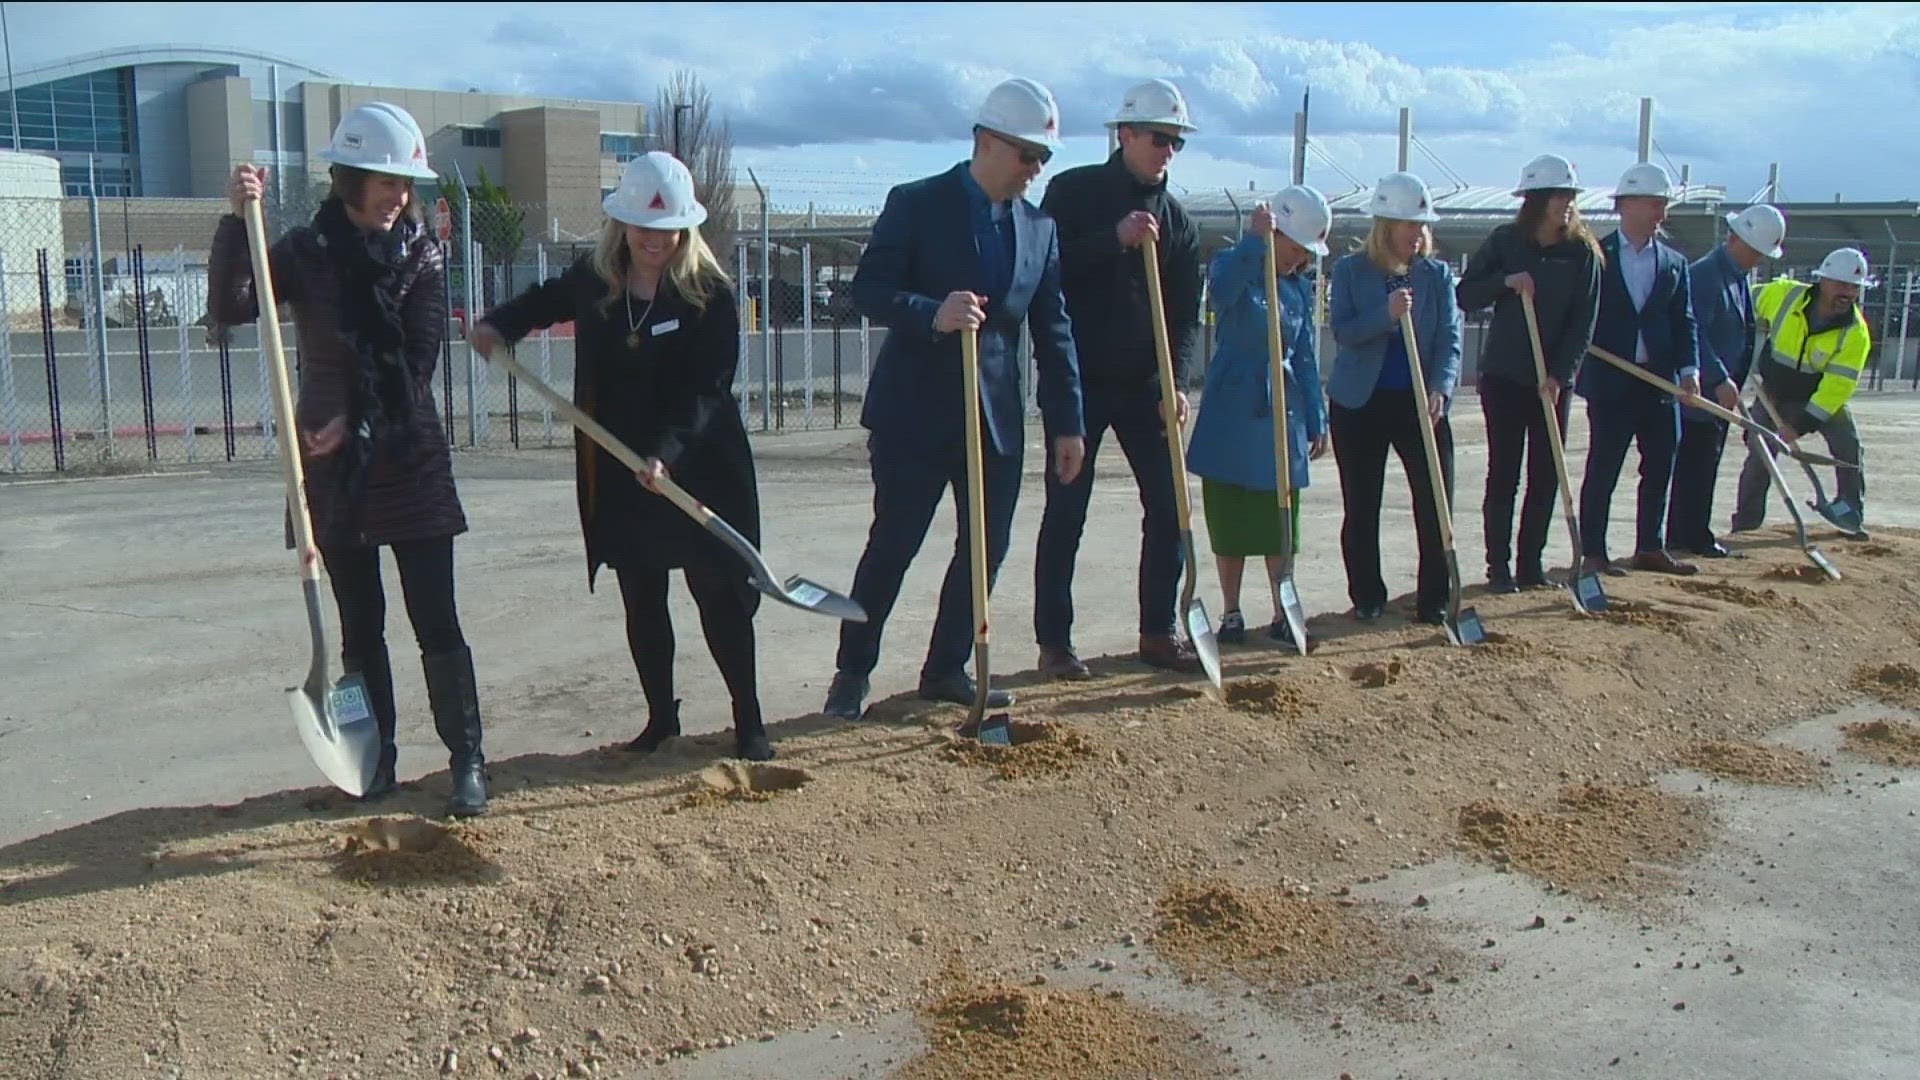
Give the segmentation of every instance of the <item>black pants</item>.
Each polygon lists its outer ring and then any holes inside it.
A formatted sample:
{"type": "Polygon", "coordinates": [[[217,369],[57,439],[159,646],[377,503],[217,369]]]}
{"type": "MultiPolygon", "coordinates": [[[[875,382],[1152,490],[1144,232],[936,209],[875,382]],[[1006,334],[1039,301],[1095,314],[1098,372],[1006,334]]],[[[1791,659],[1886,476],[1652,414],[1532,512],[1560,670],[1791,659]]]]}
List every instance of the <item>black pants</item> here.
{"type": "MultiPolygon", "coordinates": [[[[762,722],[757,690],[755,640],[752,621],[758,607],[758,595],[743,583],[739,569],[691,565],[682,571],[699,611],[705,639],[731,695],[736,728],[758,727],[762,722]]],[[[669,572],[665,570],[615,569],[625,609],[628,642],[649,708],[656,715],[664,717],[675,714],[674,681],[675,638],[668,605],[669,572]]]]}
{"type": "MultiPolygon", "coordinates": [[[[1517,547],[1520,567],[1540,567],[1558,493],[1558,472],[1554,465],[1539,388],[1483,374],[1479,380],[1479,396],[1486,422],[1489,464],[1482,510],[1488,569],[1506,568],[1513,556],[1513,517],[1524,458],[1527,490],[1522,502],[1517,547]]],[[[1556,404],[1556,419],[1563,441],[1569,424],[1571,394],[1563,391],[1556,404]]]]}
{"type": "MultiPolygon", "coordinates": [[[[423,658],[455,652],[466,645],[459,623],[454,598],[453,537],[392,544],[399,571],[405,607],[423,658]]],[[[323,550],[323,558],[340,615],[343,660],[350,664],[384,661],[386,608],[378,547],[350,547],[323,550]]]]}
{"type": "MultiPolygon", "coordinates": [[[[1445,610],[1449,594],[1449,576],[1420,425],[1426,421],[1418,413],[1412,390],[1376,391],[1364,406],[1354,410],[1331,404],[1328,420],[1342,489],[1345,516],[1341,539],[1351,601],[1356,604],[1384,604],[1389,597],[1380,567],[1380,514],[1389,447],[1397,453],[1410,482],[1419,548],[1417,603],[1422,612],[1445,610]]],[[[1444,418],[1433,428],[1450,506],[1454,477],[1450,423],[1444,418]]]]}
{"type": "Polygon", "coordinates": [[[1728,426],[1724,421],[1711,417],[1685,416],[1683,420],[1670,492],[1665,540],[1670,548],[1696,553],[1709,550],[1718,542],[1711,529],[1711,514],[1728,426]]]}

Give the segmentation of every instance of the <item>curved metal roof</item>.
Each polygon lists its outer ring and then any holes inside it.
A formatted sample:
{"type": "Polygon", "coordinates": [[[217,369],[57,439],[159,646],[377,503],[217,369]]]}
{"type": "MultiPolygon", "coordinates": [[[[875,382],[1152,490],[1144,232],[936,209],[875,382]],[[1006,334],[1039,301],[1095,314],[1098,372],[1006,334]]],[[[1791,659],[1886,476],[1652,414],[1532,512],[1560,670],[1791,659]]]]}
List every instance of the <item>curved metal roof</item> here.
{"type": "Polygon", "coordinates": [[[165,63],[203,63],[211,65],[277,65],[319,80],[338,81],[339,76],[284,57],[255,51],[216,46],[180,44],[156,44],[109,49],[69,57],[34,68],[17,72],[11,82],[0,74],[0,88],[11,89],[14,84],[25,87],[69,77],[118,68],[165,63]]]}

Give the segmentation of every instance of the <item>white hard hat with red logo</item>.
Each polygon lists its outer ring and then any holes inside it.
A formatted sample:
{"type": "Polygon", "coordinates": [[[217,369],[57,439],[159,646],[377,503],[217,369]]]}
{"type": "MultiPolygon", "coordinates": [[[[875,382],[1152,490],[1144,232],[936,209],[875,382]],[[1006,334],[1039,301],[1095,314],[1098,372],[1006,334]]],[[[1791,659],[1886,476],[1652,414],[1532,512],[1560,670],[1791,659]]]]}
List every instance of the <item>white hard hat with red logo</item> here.
{"type": "Polygon", "coordinates": [[[1316,255],[1327,255],[1329,250],[1327,243],[1330,225],[1331,211],[1326,199],[1316,190],[1306,185],[1294,185],[1277,192],[1270,209],[1276,228],[1304,248],[1316,255]]]}
{"type": "Polygon", "coordinates": [[[1187,106],[1181,93],[1175,85],[1168,80],[1155,78],[1136,85],[1127,91],[1118,114],[1105,125],[1111,128],[1127,124],[1152,124],[1176,127],[1183,132],[1191,132],[1199,130],[1190,122],[1187,106]]]}
{"type": "Polygon", "coordinates": [[[707,210],[696,199],[694,181],[688,168],[672,155],[662,151],[652,151],[632,159],[624,168],[619,187],[603,200],[603,210],[611,217],[626,224],[667,231],[698,227],[707,219],[707,210]]]}
{"type": "Polygon", "coordinates": [[[1000,134],[1053,150],[1060,149],[1058,108],[1053,96],[1046,87],[1030,79],[1012,78],[994,87],[980,107],[974,118],[974,125],[1000,134]]]}
{"type": "Polygon", "coordinates": [[[1847,247],[1832,251],[1814,272],[1814,276],[1829,279],[1870,289],[1879,283],[1870,276],[1867,257],[1858,249],[1847,247]]]}
{"type": "Polygon", "coordinates": [[[335,130],[330,145],[316,155],[321,159],[352,168],[423,180],[437,179],[427,160],[425,140],[417,123],[405,110],[386,102],[375,102],[357,106],[347,113],[335,130]]]}
{"type": "Polygon", "coordinates": [[[1427,185],[1416,175],[1410,172],[1395,172],[1384,177],[1376,184],[1367,207],[1369,215],[1376,218],[1432,223],[1438,220],[1427,185]]]}
{"type": "Polygon", "coordinates": [[[1725,214],[1725,221],[1735,235],[1766,257],[1779,258],[1783,253],[1782,245],[1786,234],[1786,220],[1779,210],[1767,204],[1755,204],[1739,212],[1725,214]]]}

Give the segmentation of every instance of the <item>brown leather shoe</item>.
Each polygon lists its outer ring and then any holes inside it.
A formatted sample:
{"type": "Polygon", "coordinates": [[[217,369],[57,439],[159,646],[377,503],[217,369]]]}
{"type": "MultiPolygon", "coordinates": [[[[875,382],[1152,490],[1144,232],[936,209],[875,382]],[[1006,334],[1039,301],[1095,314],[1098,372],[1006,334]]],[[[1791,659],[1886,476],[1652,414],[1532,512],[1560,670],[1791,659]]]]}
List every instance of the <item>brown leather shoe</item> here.
{"type": "Polygon", "coordinates": [[[1139,657],[1141,661],[1151,666],[1181,673],[1194,673],[1203,670],[1198,656],[1188,644],[1171,634],[1141,635],[1139,643],[1139,657]]]}
{"type": "Polygon", "coordinates": [[[1695,575],[1698,571],[1697,565],[1676,560],[1666,551],[1636,553],[1631,562],[1632,569],[1672,574],[1682,576],[1695,575]]]}
{"type": "Polygon", "coordinates": [[[1040,650],[1039,671],[1043,677],[1053,680],[1083,681],[1091,679],[1093,675],[1087,665],[1079,659],[1071,648],[1042,646],[1040,650]]]}

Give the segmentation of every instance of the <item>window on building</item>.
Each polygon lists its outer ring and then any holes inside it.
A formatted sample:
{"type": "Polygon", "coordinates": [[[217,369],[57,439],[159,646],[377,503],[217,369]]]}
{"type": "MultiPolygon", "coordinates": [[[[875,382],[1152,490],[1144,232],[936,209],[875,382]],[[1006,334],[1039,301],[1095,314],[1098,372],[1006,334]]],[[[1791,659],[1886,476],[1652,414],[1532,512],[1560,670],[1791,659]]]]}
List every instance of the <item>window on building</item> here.
{"type": "MultiPolygon", "coordinates": [[[[134,171],[128,166],[104,165],[96,163],[90,171],[100,197],[138,196],[139,192],[134,171]]],[[[61,163],[61,176],[63,193],[68,196],[84,196],[95,193],[89,186],[90,169],[86,161],[61,163]]]]}
{"type": "Polygon", "coordinates": [[[601,133],[601,155],[613,157],[616,162],[623,163],[641,155],[644,151],[642,135],[614,133],[601,133]]]}
{"type": "Polygon", "coordinates": [[[500,148],[502,144],[502,133],[499,129],[480,127],[461,128],[461,146],[468,148],[500,148]]]}
{"type": "Polygon", "coordinates": [[[27,150],[114,154],[135,153],[131,68],[118,68],[21,88],[16,99],[12,93],[0,91],[0,146],[12,147],[15,135],[13,114],[18,113],[20,148],[27,150]]]}

